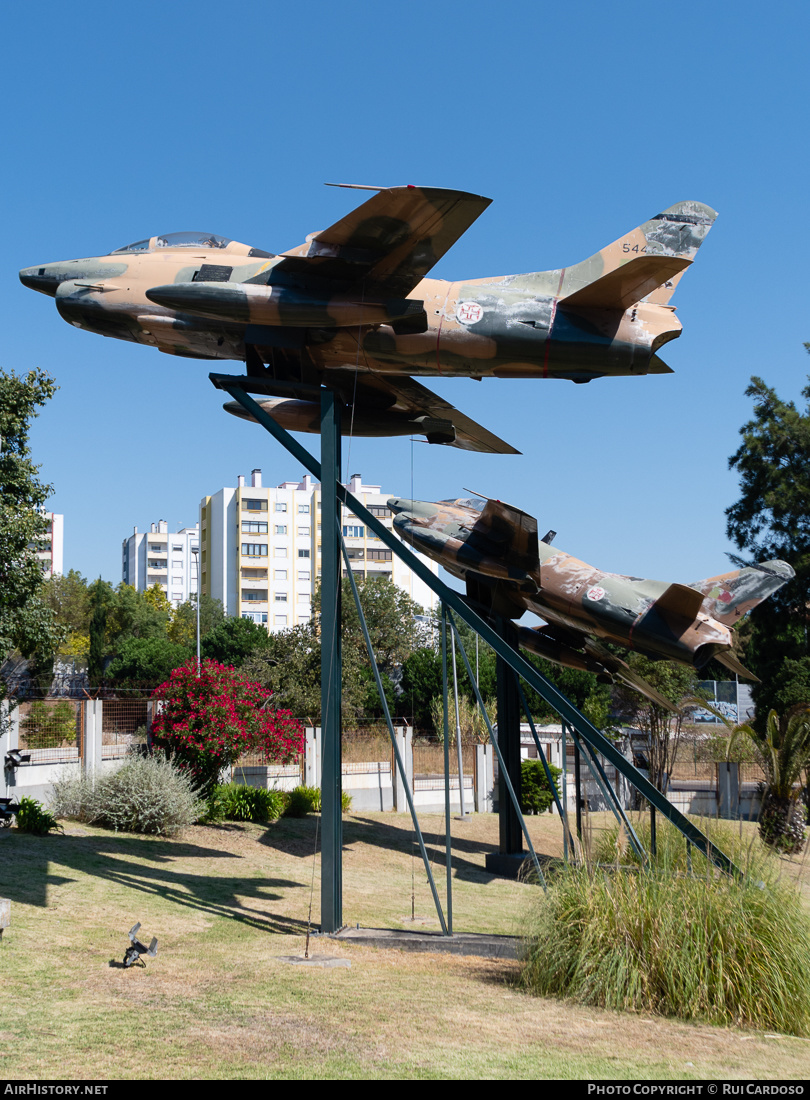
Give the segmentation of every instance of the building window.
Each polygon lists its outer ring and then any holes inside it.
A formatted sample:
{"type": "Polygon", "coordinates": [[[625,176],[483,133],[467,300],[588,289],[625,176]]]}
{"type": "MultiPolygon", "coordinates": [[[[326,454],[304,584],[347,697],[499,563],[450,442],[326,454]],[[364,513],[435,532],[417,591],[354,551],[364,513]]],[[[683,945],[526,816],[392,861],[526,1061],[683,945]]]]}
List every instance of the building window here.
{"type": "Polygon", "coordinates": [[[310,620],[310,615],[298,615],[298,624],[307,624],[310,620]]]}
{"type": "Polygon", "coordinates": [[[277,581],[287,581],[287,569],[276,569],[274,575],[274,579],[277,581]]]}
{"type": "Polygon", "coordinates": [[[267,612],[249,612],[242,612],[240,617],[262,624],[267,624],[268,620],[268,616],[267,612]]]}
{"type": "Polygon", "coordinates": [[[241,594],[243,602],[267,602],[268,596],[267,590],[257,589],[243,589],[241,594]]]}
{"type": "Polygon", "coordinates": [[[286,603],[288,599],[286,592],[276,592],[274,598],[276,602],[282,603],[286,603]]]}
{"type": "Polygon", "coordinates": [[[287,526],[279,525],[275,525],[274,531],[275,535],[287,535],[288,531],[287,526]]]}
{"type": "Polygon", "coordinates": [[[311,577],[310,571],[300,570],[298,572],[298,581],[310,581],[311,577]]]}
{"type": "Polygon", "coordinates": [[[274,625],[279,626],[287,626],[287,615],[277,614],[274,617],[274,625]]]}
{"type": "Polygon", "coordinates": [[[310,506],[307,504],[298,504],[298,514],[310,514],[310,506]]]}
{"type": "Polygon", "coordinates": [[[374,505],[367,505],[367,509],[372,515],[380,517],[387,517],[392,514],[388,508],[384,506],[374,505]]]}
{"type": "MultiPolygon", "coordinates": [[[[365,554],[364,548],[347,548],[347,556],[351,559],[363,559],[365,554]]],[[[371,553],[368,555],[371,556],[371,553]]]]}
{"type": "Polygon", "coordinates": [[[310,558],[310,549],[298,549],[298,558],[310,558]]]}
{"type": "Polygon", "coordinates": [[[306,593],[299,593],[297,597],[297,604],[304,604],[308,605],[310,602],[310,595],[306,593]]]}
{"type": "Polygon", "coordinates": [[[267,511],[267,503],[265,500],[255,499],[243,499],[242,504],[242,510],[253,511],[267,511]]]}
{"type": "Polygon", "coordinates": [[[369,560],[373,560],[392,561],[392,551],[388,550],[372,550],[374,549],[368,551],[367,556],[369,560]]]}
{"type": "Polygon", "coordinates": [[[276,546],[274,551],[275,557],[278,558],[287,558],[287,547],[280,547],[276,546]]]}
{"type": "Polygon", "coordinates": [[[365,533],[365,527],[361,525],[343,525],[343,533],[344,537],[357,538],[363,538],[365,533]]]}
{"type": "Polygon", "coordinates": [[[243,543],[241,552],[243,556],[250,556],[267,557],[267,544],[261,544],[243,543]]]}
{"type": "Polygon", "coordinates": [[[245,568],[243,567],[241,572],[243,579],[259,580],[267,578],[267,568],[245,568]]]}
{"type": "Polygon", "coordinates": [[[287,512],[287,502],[275,502],[275,512],[279,513],[282,512],[287,512]]]}
{"type": "Polygon", "coordinates": [[[243,519],[241,526],[242,533],[264,534],[268,534],[268,525],[266,522],[256,521],[244,521],[243,519]]]}

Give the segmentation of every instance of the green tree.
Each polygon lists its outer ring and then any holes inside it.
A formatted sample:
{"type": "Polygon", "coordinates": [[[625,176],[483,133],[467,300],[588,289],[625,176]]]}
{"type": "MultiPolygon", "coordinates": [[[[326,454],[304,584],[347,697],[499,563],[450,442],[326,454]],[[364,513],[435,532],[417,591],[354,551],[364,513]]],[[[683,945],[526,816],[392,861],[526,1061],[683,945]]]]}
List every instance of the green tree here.
{"type": "Polygon", "coordinates": [[[87,582],[80,572],[72,569],[66,574],[56,575],[46,581],[43,588],[43,598],[52,611],[58,624],[65,636],[58,651],[61,656],[72,656],[87,657],[89,648],[89,630],[92,611],[90,593],[87,582]]]}
{"type": "Polygon", "coordinates": [[[37,545],[48,531],[48,520],[42,510],[53,487],[39,481],[39,468],[32,462],[29,444],[29,423],[57,389],[52,378],[40,371],[31,371],[23,378],[0,371],[0,656],[4,658],[17,649],[26,657],[37,651],[53,654],[60,640],[60,633],[51,610],[42,597],[43,578],[41,566],[36,556],[37,545]]]}
{"type": "MultiPolygon", "coordinates": [[[[168,638],[177,644],[189,646],[196,650],[197,610],[196,603],[196,594],[192,594],[190,599],[180,604],[172,613],[168,628],[168,638]]],[[[200,600],[200,638],[204,638],[225,618],[222,602],[203,594],[200,600]]]]}
{"type": "MultiPolygon", "coordinates": [[[[259,649],[244,661],[240,669],[247,677],[272,691],[274,704],[290,711],[296,717],[316,724],[320,721],[321,705],[321,647],[317,621],[311,621],[269,635],[266,647],[259,649]]],[[[369,668],[364,664],[360,651],[355,647],[344,647],[342,660],[343,666],[342,704],[344,716],[351,717],[361,714],[367,701],[369,668]]]]}
{"type": "Polygon", "coordinates": [[[790,563],[797,577],[751,612],[744,661],[762,681],[752,689],[757,710],[755,724],[762,735],[771,709],[783,712],[796,703],[810,703],[810,646],[808,642],[808,602],[810,598],[810,385],[801,390],[807,408],[801,412],[793,402],[784,402],[761,378],[753,377],[745,395],[754,401],[754,417],[739,430],[743,441],[728,463],[740,476],[740,499],[726,510],[728,535],[747,557],[733,559],[740,565],[779,558],[790,563]]]}
{"type": "Polygon", "coordinates": [[[107,666],[105,679],[116,686],[153,688],[169,679],[174,670],[187,662],[193,656],[190,647],[175,644],[165,637],[139,638],[129,637],[122,643],[119,652],[107,666]]]}
{"type": "MultiPolygon", "coordinates": [[[[424,610],[388,577],[370,574],[355,578],[366,624],[377,664],[381,671],[388,673],[402,664],[421,641],[416,619],[424,610]]],[[[365,654],[366,648],[349,579],[345,576],[342,580],[342,637],[344,651],[354,647],[365,654]]],[[[313,597],[313,614],[320,616],[321,588],[319,583],[313,597]]]]}
{"type": "Polygon", "coordinates": [[[104,672],[104,661],[107,650],[106,642],[107,624],[109,609],[115,597],[111,585],[100,578],[90,586],[90,602],[91,610],[89,628],[88,675],[91,687],[101,683],[104,672]]]}
{"type": "Polygon", "coordinates": [[[224,619],[207,634],[201,645],[201,656],[231,667],[239,667],[252,655],[267,648],[270,639],[266,629],[252,620],[234,617],[224,619]]]}

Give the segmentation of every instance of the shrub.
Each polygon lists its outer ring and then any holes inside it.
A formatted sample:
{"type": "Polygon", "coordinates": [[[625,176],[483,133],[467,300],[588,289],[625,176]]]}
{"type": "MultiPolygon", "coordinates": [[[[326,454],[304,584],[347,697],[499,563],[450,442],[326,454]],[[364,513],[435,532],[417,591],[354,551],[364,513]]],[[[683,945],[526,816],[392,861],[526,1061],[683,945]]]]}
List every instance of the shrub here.
{"type": "Polygon", "coordinates": [[[810,919],[795,889],[779,882],[773,869],[759,857],[741,880],[706,869],[704,874],[687,874],[663,861],[650,870],[566,868],[551,882],[548,894],[540,898],[524,953],[522,980],[537,995],[569,997],[586,1004],[779,1031],[803,1035],[810,1034],[810,919]]]}
{"type": "MultiPolygon", "coordinates": [[[[521,808],[524,813],[539,814],[547,812],[554,801],[552,792],[541,760],[523,760],[521,766],[521,808]]],[[[549,768],[559,796],[559,788],[558,777],[562,774],[561,769],[549,763],[549,768]]]]}
{"type": "Polygon", "coordinates": [[[259,822],[271,821],[281,816],[285,805],[285,799],[283,793],[277,790],[231,783],[216,786],[208,798],[208,811],[206,816],[209,821],[225,820],[259,822]]]}
{"type": "Polygon", "coordinates": [[[94,785],[90,777],[74,776],[54,784],[54,793],[51,808],[55,814],[130,832],[171,835],[200,818],[205,806],[197,796],[191,776],[160,753],[144,757],[133,757],[115,772],[97,778],[94,785]]]}
{"type": "Polygon", "coordinates": [[[22,797],[19,802],[19,808],[15,814],[16,824],[19,831],[38,835],[46,835],[53,829],[61,828],[55,816],[48,812],[37,800],[27,797],[22,797]]]}
{"type": "MultiPolygon", "coordinates": [[[[311,812],[320,813],[322,808],[321,789],[300,785],[287,794],[284,815],[291,817],[303,817],[311,812]]],[[[342,812],[348,812],[352,804],[352,797],[346,792],[342,790],[341,797],[342,812]]]]}
{"type": "Polygon", "coordinates": [[[192,660],[172,673],[170,680],[157,689],[154,695],[162,700],[162,705],[152,724],[153,743],[164,749],[179,765],[190,773],[196,784],[206,793],[213,789],[223,768],[234,764],[245,752],[259,753],[266,762],[285,763],[303,750],[303,729],[286,711],[264,710],[271,693],[257,684],[250,682],[233,670],[210,660],[203,661],[199,676],[196,663],[192,660]]]}

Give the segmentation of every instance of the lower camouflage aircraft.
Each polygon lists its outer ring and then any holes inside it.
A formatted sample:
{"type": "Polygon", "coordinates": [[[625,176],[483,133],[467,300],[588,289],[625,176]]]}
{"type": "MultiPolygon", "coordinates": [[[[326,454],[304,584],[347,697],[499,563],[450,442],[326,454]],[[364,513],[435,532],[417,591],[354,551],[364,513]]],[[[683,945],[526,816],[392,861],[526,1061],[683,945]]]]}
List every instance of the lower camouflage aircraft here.
{"type": "Polygon", "coordinates": [[[554,663],[622,681],[660,705],[674,705],[607,647],[610,642],[654,659],[666,658],[701,669],[713,658],[740,677],[756,680],[733,653],[733,625],[795,575],[791,565],[777,559],[685,585],[606,573],[553,547],[554,530],[538,540],[536,519],[501,501],[473,497],[433,503],[391,497],[387,506],[395,513],[394,526],[404,540],[466,583],[468,600],[475,609],[488,616],[517,619],[530,610],[548,624],[538,628],[518,627],[520,645],[554,663]]]}
{"type": "MultiPolygon", "coordinates": [[[[423,434],[429,442],[491,453],[518,453],[511,446],[415,380],[413,376],[488,378],[560,378],[582,384],[601,377],[671,373],[657,352],[682,332],[669,300],[716,218],[715,210],[697,201],[678,202],[578,264],[547,271],[448,282],[424,277],[491,202],[489,198],[451,189],[404,186],[362,189],[378,192],[328,229],[309,235],[304,243],[278,255],[207,231],[152,235],[99,256],[37,265],[19,271],[23,285],[54,298],[59,315],[81,330],[147,345],[172,355],[205,360],[244,360],[249,375],[266,380],[264,410],[287,430],[320,432],[320,407],[312,388],[323,384],[339,393],[347,407],[346,433],[374,436],[423,434]]],[[[228,403],[228,412],[251,419],[241,405],[228,403]]]]}

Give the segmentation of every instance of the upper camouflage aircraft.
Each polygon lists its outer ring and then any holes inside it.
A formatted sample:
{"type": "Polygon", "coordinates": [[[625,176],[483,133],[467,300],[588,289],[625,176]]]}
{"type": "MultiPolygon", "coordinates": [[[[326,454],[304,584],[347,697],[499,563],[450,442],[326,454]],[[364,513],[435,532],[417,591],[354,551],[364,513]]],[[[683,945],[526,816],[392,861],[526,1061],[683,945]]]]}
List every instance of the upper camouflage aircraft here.
{"type": "Polygon", "coordinates": [[[794,570],[785,562],[775,560],[685,585],[606,573],[551,546],[556,533],[551,530],[539,541],[535,518],[501,501],[472,498],[433,503],[393,498],[387,504],[395,514],[394,525],[404,540],[466,582],[468,601],[484,614],[519,619],[528,609],[548,624],[536,629],[521,627],[518,631],[520,645],[557,664],[619,679],[660,705],[671,707],[671,703],[603,643],[613,643],[655,659],[668,658],[701,669],[713,658],[743,678],[756,679],[734,656],[732,627],[747,613],[794,576],[794,570]]]}
{"type": "MultiPolygon", "coordinates": [[[[22,284],[54,297],[60,316],[80,329],[153,346],[169,354],[209,360],[245,360],[249,374],[273,381],[284,396],[262,401],[264,408],[286,429],[319,432],[319,403],[295,390],[295,383],[325,384],[340,392],[350,411],[345,424],[356,435],[425,435],[430,442],[495,453],[516,453],[514,449],[410,377],[561,378],[583,383],[599,377],[671,372],[656,354],[663,344],[681,335],[670,299],[683,272],[691,264],[717,214],[699,202],[679,202],[577,265],[550,271],[448,282],[424,277],[492,201],[457,190],[404,186],[382,189],[328,229],[310,235],[304,244],[278,255],[210,233],[184,232],[148,237],[101,256],[34,266],[20,271],[22,284]]],[[[235,402],[224,407],[238,416],[248,416],[235,402]]]]}

